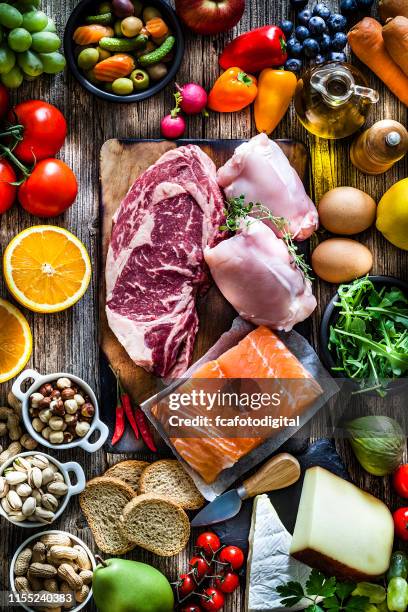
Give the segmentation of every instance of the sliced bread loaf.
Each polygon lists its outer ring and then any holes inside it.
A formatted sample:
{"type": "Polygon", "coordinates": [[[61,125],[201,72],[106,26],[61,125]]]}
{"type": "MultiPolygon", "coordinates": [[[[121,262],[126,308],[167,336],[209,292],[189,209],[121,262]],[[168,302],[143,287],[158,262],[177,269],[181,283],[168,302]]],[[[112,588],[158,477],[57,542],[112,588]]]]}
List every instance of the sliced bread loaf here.
{"type": "Polygon", "coordinates": [[[203,497],[196,487],[192,479],[177,460],[159,460],[149,465],[142,473],[139,484],[140,493],[152,493],[161,495],[173,501],[185,509],[192,510],[200,509],[204,505],[205,501],[203,497]]]}
{"type": "Polygon", "coordinates": [[[149,465],[149,463],[145,461],[133,460],[126,460],[118,463],[109,468],[104,474],[104,477],[114,478],[118,478],[127,483],[137,493],[139,489],[139,481],[142,473],[149,465]]]}
{"type": "Polygon", "coordinates": [[[97,545],[100,550],[107,554],[120,555],[134,549],[134,544],[126,538],[119,526],[121,513],[128,502],[133,499],[136,495],[132,488],[121,480],[116,478],[97,477],[87,482],[86,486],[79,499],[81,508],[87,520],[97,545]]]}
{"type": "Polygon", "coordinates": [[[124,537],[135,544],[160,556],[167,557],[180,553],[187,545],[190,534],[190,524],[186,513],[180,506],[164,497],[156,494],[142,494],[133,498],[124,508],[121,517],[121,529],[124,537]]]}

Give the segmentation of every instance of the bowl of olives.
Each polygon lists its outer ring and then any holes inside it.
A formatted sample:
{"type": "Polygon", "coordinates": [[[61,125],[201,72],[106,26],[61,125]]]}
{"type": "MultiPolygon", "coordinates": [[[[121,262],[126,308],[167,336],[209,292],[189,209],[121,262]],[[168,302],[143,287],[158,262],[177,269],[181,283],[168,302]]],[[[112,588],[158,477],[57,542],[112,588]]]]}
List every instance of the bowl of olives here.
{"type": "Polygon", "coordinates": [[[82,0],[70,15],[64,34],[64,48],[68,64],[75,77],[83,87],[96,96],[110,102],[133,102],[153,96],[165,87],[175,76],[183,58],[184,44],[182,30],[175,12],[165,0],[82,0]]]}

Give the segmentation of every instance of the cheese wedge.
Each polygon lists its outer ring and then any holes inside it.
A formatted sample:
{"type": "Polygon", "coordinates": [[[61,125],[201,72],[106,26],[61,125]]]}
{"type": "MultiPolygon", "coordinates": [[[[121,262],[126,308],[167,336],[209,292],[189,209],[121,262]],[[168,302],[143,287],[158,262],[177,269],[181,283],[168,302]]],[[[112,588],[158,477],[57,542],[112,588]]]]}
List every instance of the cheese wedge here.
{"type": "Polygon", "coordinates": [[[329,576],[334,575],[341,579],[357,581],[373,579],[380,576],[388,569],[393,546],[394,528],[392,516],[386,505],[378,499],[339,477],[320,467],[313,467],[306,471],[297,518],[290,551],[292,556],[329,576]]]}

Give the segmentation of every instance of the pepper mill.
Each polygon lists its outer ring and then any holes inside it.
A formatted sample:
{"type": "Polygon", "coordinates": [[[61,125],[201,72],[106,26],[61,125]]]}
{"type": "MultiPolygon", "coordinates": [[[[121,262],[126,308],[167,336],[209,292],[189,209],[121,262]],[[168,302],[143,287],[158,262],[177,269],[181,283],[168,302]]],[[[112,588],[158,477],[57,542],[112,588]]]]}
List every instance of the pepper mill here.
{"type": "Polygon", "coordinates": [[[387,119],[377,122],[371,127],[366,130],[353,141],[351,148],[350,155],[352,163],[362,172],[366,174],[375,175],[381,174],[387,171],[399,160],[405,155],[408,150],[408,132],[402,124],[396,121],[387,119]]]}

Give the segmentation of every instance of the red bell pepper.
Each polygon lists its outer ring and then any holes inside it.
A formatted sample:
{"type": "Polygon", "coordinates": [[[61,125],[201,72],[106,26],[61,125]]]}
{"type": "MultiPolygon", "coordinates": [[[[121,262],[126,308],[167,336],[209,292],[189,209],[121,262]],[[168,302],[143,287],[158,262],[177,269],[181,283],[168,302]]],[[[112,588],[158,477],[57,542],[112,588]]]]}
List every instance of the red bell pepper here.
{"type": "Polygon", "coordinates": [[[250,73],[258,72],[266,68],[282,66],[287,61],[286,44],[286,40],[284,34],[280,28],[276,26],[264,26],[250,31],[239,36],[231,41],[224,49],[219,59],[219,63],[224,70],[232,67],[239,66],[242,71],[250,73]]]}

